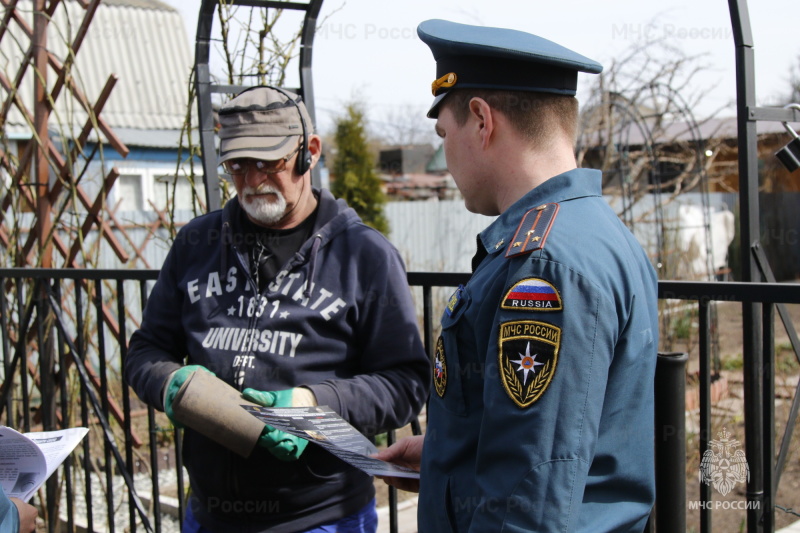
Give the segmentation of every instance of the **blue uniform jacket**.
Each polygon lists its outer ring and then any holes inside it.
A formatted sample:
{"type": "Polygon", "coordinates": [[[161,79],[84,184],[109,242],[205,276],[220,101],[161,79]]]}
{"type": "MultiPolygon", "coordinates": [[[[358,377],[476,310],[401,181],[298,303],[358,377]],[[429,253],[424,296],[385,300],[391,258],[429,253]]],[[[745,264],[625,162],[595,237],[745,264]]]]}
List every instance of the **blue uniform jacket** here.
{"type": "Polygon", "coordinates": [[[19,529],[19,520],[18,511],[15,505],[8,497],[0,485],[0,533],[18,533],[19,529]]]}
{"type": "Polygon", "coordinates": [[[485,253],[468,284],[454,293],[442,317],[442,334],[437,344],[433,371],[435,390],[431,393],[421,475],[419,532],[573,532],[642,531],[654,500],[653,389],[658,335],[656,274],[643,250],[601,196],[601,172],[577,169],[552,178],[525,195],[479,235],[478,260],[485,253]]]}

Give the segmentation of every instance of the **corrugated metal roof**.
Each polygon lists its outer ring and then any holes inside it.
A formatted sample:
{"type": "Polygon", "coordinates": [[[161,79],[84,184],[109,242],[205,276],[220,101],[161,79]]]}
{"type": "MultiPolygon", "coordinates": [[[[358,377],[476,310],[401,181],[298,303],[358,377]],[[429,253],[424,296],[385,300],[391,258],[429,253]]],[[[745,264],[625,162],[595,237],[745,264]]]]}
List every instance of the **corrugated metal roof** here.
{"type": "Polygon", "coordinates": [[[180,130],[146,130],[127,128],[116,128],[115,132],[122,142],[129,146],[171,149],[177,149],[180,145],[180,130]]]}
{"type": "Polygon", "coordinates": [[[103,0],[103,3],[110,6],[118,6],[160,10],[167,11],[177,11],[175,8],[163,2],[156,0],[103,0]]]}
{"type": "MultiPolygon", "coordinates": [[[[111,73],[119,79],[101,115],[112,128],[159,129],[182,129],[187,105],[187,87],[192,65],[192,59],[182,18],[177,11],[156,0],[111,0],[100,4],[77,56],[73,76],[76,84],[87,96],[90,102],[95,102],[111,73]]],[[[72,42],[86,12],[77,2],[67,1],[59,6],[48,28],[48,47],[63,64],[67,53],[66,42],[72,42]]],[[[0,69],[12,81],[15,77],[30,41],[14,21],[0,44],[0,69]]],[[[83,125],[88,116],[66,90],[62,90],[50,123],[51,129],[57,129],[59,122],[83,125]]],[[[29,67],[19,91],[28,109],[32,112],[34,71],[29,67]]],[[[17,7],[32,28],[32,1],[21,0],[17,7]]],[[[10,114],[9,124],[14,131],[27,122],[15,107],[10,114]]],[[[57,76],[53,70],[48,69],[48,83],[51,87],[57,76]]],[[[0,94],[4,100],[7,95],[0,88],[0,94]]]]}
{"type": "MultiPolygon", "coordinates": [[[[736,117],[725,117],[708,119],[697,124],[696,128],[684,121],[676,121],[663,124],[659,127],[653,141],[660,144],[713,139],[735,139],[738,135],[736,117]]],[[[641,126],[652,128],[656,120],[648,119],[644,125],[631,121],[619,126],[614,133],[614,139],[632,146],[637,146],[645,144],[645,132],[641,126]]],[[[581,142],[587,146],[595,146],[604,145],[607,132],[595,130],[581,135],[581,142]]],[[[780,123],[776,122],[759,121],[756,125],[756,130],[759,135],[778,133],[786,131],[780,123]]]]}

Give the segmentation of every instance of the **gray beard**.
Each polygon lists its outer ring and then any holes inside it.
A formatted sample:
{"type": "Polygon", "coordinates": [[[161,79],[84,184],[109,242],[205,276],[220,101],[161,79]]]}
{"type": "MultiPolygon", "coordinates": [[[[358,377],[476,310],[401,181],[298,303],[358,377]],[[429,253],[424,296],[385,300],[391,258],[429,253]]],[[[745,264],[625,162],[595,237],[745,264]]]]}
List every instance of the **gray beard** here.
{"type": "Polygon", "coordinates": [[[257,223],[267,226],[273,225],[280,221],[285,214],[287,206],[286,201],[280,192],[270,186],[262,186],[257,189],[249,188],[245,188],[242,192],[242,197],[240,204],[248,216],[257,223]],[[276,197],[274,201],[269,201],[265,199],[255,198],[248,198],[248,194],[257,193],[262,193],[267,192],[275,194],[276,197]]]}

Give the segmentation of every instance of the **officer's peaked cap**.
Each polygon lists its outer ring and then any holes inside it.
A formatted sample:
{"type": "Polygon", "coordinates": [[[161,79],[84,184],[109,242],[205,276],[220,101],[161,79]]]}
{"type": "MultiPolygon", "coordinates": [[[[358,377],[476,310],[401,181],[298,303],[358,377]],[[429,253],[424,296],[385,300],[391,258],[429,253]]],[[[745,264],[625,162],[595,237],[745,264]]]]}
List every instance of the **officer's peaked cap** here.
{"type": "Polygon", "coordinates": [[[603,65],[544,38],[517,30],[469,25],[434,19],[421,22],[416,30],[419,36],[430,48],[436,61],[436,79],[431,86],[435,99],[428,113],[429,117],[434,118],[438,115],[437,107],[452,88],[472,88],[525,91],[570,95],[576,95],[578,72],[600,73],[603,65]]]}

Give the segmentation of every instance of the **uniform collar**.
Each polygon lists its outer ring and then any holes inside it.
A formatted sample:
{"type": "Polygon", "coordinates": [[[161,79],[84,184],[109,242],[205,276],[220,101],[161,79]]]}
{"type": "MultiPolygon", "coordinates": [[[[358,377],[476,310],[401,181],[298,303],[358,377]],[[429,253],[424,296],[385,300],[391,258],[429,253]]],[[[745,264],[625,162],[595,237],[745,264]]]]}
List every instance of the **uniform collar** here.
{"type": "Polygon", "coordinates": [[[551,178],[527,193],[504,212],[478,236],[488,254],[505,249],[508,242],[526,212],[531,209],[545,203],[557,203],[588,196],[602,196],[601,183],[602,174],[599,170],[591,169],[577,168],[551,178]]]}

